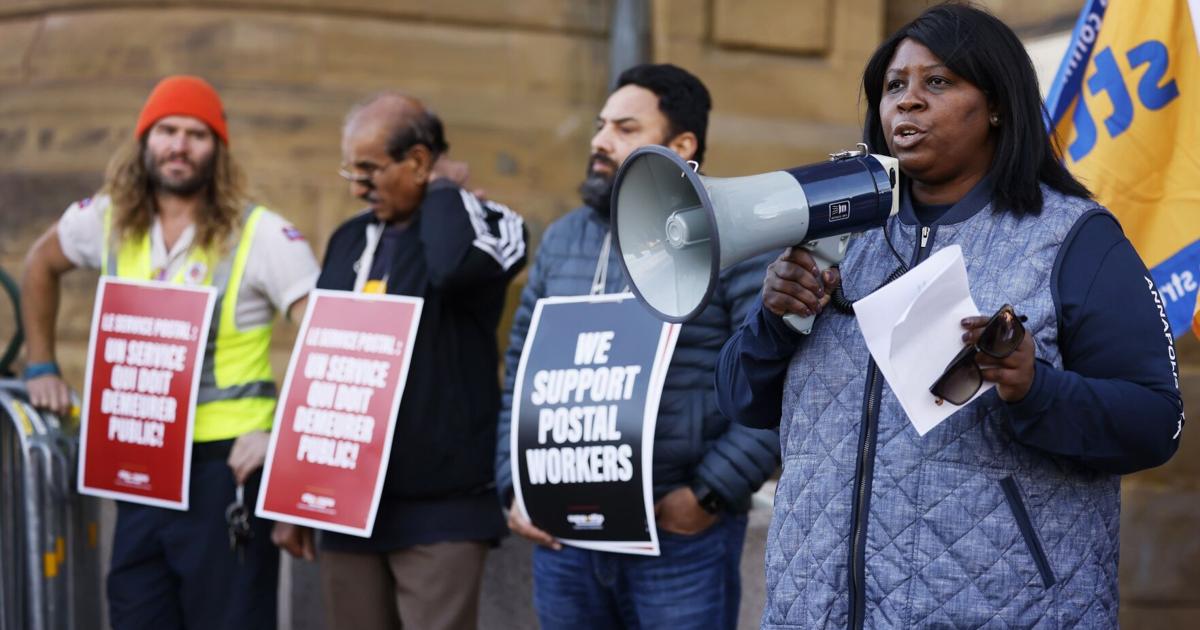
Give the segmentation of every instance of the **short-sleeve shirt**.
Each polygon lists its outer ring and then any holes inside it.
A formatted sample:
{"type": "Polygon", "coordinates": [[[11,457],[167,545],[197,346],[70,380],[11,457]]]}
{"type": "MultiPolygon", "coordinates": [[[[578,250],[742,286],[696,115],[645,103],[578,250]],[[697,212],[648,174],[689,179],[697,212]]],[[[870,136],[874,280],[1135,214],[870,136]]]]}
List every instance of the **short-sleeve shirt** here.
{"type": "MultiPolygon", "coordinates": [[[[296,228],[276,213],[268,210],[261,213],[251,246],[239,292],[235,322],[242,329],[265,325],[272,321],[277,310],[286,313],[289,306],[306,295],[314,288],[320,268],[308,243],[296,228]]],[[[104,215],[110,204],[108,196],[99,196],[73,203],[58,222],[57,231],[63,253],[76,266],[94,269],[100,268],[103,249],[104,215]]],[[[151,251],[151,264],[158,278],[172,278],[186,263],[195,232],[194,226],[188,226],[168,251],[163,236],[160,220],[156,215],[150,229],[151,251]]]]}

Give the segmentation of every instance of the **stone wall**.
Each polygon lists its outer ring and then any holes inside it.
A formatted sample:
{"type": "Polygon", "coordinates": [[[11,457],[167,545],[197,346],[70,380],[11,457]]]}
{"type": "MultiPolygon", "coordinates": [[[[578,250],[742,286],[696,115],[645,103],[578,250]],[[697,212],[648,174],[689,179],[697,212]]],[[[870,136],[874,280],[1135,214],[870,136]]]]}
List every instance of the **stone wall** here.
{"type": "MultiPolygon", "coordinates": [[[[425,99],[446,121],[453,156],[471,162],[473,184],[525,214],[536,239],[547,224],[575,205],[594,117],[606,93],[609,22],[613,0],[522,0],[511,2],[447,0],[6,0],[0,4],[0,266],[15,273],[28,246],[70,202],[94,192],[111,152],[129,134],[142,100],[161,75],[183,72],[203,75],[215,84],[227,103],[233,147],[262,199],[296,222],[321,254],[328,235],[357,208],[338,176],[340,122],[349,105],[378,90],[402,89],[425,99]]],[[[652,59],[680,64],[702,76],[715,96],[707,172],[736,176],[814,160],[859,141],[859,72],[879,39],[930,3],[922,0],[648,0],[652,59]]],[[[1200,623],[1200,544],[1190,532],[1200,521],[1200,446],[1184,440],[1184,449],[1170,465],[1126,480],[1122,567],[1123,623],[1135,629],[1200,623]]],[[[66,283],[60,326],[60,358],[72,381],[79,384],[95,276],[76,272],[66,283]]],[[[1026,35],[1071,26],[1079,0],[992,0],[984,3],[1026,35]]],[[[1200,396],[1200,348],[1190,340],[1182,348],[1185,393],[1200,396]]],[[[274,348],[280,368],[290,346],[290,331],[282,330],[274,348]]],[[[12,325],[0,310],[0,337],[12,325]]]]}
{"type": "Polygon", "coordinates": [[[1122,627],[1128,630],[1195,627],[1200,625],[1200,540],[1193,534],[1200,522],[1200,439],[1197,435],[1196,418],[1200,418],[1200,344],[1193,335],[1189,334],[1179,342],[1180,373],[1186,412],[1192,426],[1185,427],[1180,449],[1167,465],[1125,477],[1122,487],[1121,552],[1120,578],[1122,627]]]}
{"type": "MultiPolygon", "coordinates": [[[[1084,3],[1082,0],[984,0],[973,3],[987,9],[999,17],[1024,37],[1071,29],[1084,3]]],[[[892,0],[888,2],[887,15],[887,28],[892,32],[917,15],[926,7],[938,4],[941,0],[892,0]]]]}
{"type": "MultiPolygon", "coordinates": [[[[160,76],[178,72],[201,74],[215,84],[227,104],[233,148],[262,199],[297,223],[320,253],[331,231],[357,208],[336,172],[340,159],[339,136],[342,117],[351,104],[379,90],[402,89],[422,97],[446,119],[453,155],[471,161],[474,183],[526,214],[535,232],[574,203],[572,191],[583,169],[592,117],[605,92],[608,2],[543,0],[508,3],[373,0],[329,1],[298,0],[195,2],[21,0],[0,4],[0,147],[0,203],[7,221],[0,237],[0,265],[15,271],[29,243],[72,201],[95,190],[111,152],[129,134],[143,99],[160,76]]],[[[78,273],[69,283],[60,321],[61,359],[69,374],[79,380],[93,278],[78,273]]],[[[286,353],[286,339],[276,346],[286,353]]]]}

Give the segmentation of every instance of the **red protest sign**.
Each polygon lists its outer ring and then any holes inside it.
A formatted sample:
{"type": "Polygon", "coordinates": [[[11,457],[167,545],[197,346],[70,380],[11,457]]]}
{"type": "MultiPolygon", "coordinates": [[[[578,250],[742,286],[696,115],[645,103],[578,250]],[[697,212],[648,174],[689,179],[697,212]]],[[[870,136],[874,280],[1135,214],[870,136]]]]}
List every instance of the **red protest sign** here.
{"type": "Polygon", "coordinates": [[[421,298],[318,290],[310,293],[307,311],[291,357],[275,419],[256,510],[260,517],[365,537],[371,535],[388,462],[396,416],[403,392],[423,303],[421,298]]]}
{"type": "Polygon", "coordinates": [[[99,284],[92,323],[83,402],[78,486],[80,493],[182,510],[187,510],[194,411],[212,309],[216,293],[212,287],[186,287],[158,282],[130,281],[103,276],[99,284]]]}

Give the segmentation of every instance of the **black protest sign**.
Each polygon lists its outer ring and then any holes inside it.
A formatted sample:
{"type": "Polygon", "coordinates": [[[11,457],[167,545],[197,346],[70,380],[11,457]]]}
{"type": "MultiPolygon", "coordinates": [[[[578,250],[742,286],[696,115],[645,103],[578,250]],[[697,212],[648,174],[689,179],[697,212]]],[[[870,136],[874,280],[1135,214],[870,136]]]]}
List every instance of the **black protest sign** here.
{"type": "Polygon", "coordinates": [[[651,466],[654,426],[662,385],[679,326],[661,323],[629,294],[541,299],[535,310],[518,370],[514,395],[512,447],[516,496],[534,524],[565,543],[584,546],[641,553],[657,553],[657,536],[653,526],[651,466]]]}

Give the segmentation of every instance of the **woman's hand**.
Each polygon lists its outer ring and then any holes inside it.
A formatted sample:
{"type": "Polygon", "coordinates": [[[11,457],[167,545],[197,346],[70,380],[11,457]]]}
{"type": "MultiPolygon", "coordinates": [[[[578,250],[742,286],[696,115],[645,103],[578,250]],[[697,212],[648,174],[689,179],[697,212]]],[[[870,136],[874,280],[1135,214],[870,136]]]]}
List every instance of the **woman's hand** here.
{"type": "MultiPolygon", "coordinates": [[[[1013,403],[1022,401],[1031,388],[1034,376],[1034,343],[1031,335],[1026,332],[1018,348],[1004,359],[997,359],[982,352],[976,353],[976,362],[980,368],[984,380],[996,383],[998,396],[1006,402],[1013,403]]],[[[966,330],[963,335],[963,341],[970,346],[977,343],[982,332],[990,317],[985,316],[963,318],[962,325],[966,330]]]]}
{"type": "Polygon", "coordinates": [[[840,283],[840,274],[836,268],[831,268],[821,274],[811,254],[801,247],[792,247],[785,251],[769,265],[764,282],[763,305],[771,312],[781,317],[790,313],[805,317],[818,314],[830,300],[830,295],[840,283]]]}

